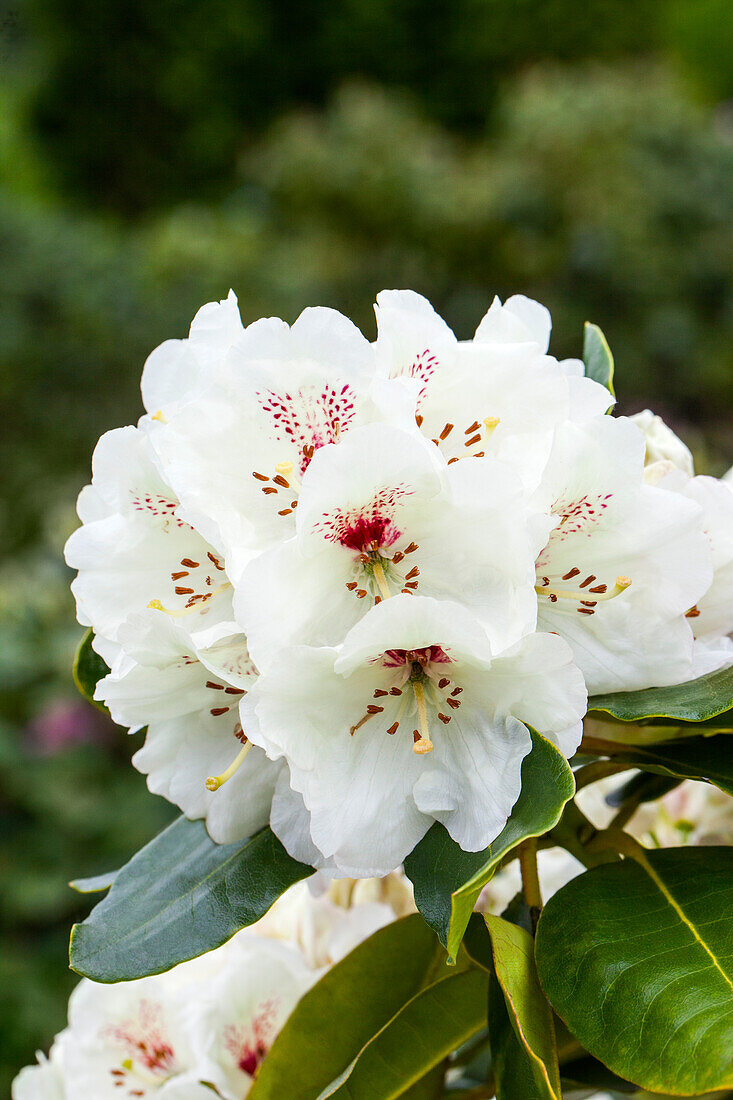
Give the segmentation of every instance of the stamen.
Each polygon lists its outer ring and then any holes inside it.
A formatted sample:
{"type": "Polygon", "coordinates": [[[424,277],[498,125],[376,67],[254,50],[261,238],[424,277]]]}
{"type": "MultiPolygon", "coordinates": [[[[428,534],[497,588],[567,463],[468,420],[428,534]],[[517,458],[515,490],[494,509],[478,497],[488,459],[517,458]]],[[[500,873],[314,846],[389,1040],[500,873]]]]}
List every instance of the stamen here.
{"type": "Polygon", "coordinates": [[[244,745],[231,765],[219,776],[211,776],[206,779],[205,785],[208,790],[213,792],[217,790],[233,776],[242,764],[252,747],[252,743],[248,741],[244,745]]]}

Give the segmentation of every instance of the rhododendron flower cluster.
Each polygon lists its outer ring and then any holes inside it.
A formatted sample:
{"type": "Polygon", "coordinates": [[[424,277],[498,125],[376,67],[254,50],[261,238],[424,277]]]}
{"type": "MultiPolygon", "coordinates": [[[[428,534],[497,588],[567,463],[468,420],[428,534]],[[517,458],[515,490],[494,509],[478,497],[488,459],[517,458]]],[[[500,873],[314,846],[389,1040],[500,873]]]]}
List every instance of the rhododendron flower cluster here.
{"type": "Polygon", "coordinates": [[[650,412],[633,419],[613,416],[610,390],[585,375],[584,363],[549,355],[550,318],[543,306],[520,296],[493,302],[471,340],[459,340],[423,297],[408,290],[377,295],[377,339],[372,343],[340,312],[307,308],[292,326],[273,317],[242,324],[234,295],[199,310],[187,339],[167,341],[149,357],[142,377],[145,416],[102,437],[95,452],[92,481],[79,498],[81,525],[66,545],[80,621],[94,629],[94,647],[111,668],[96,692],[119,724],[148,732],[134,760],[152,789],[205,823],[214,841],[235,842],[268,823],[291,854],[331,875],[380,876],[399,866],[436,820],[465,851],[484,850],[502,830],[521,791],[521,768],[535,730],[570,758],[579,745],[588,694],[679,684],[733,662],[733,496],[726,482],[694,476],[689,450],[650,412]]]}
{"type": "Polygon", "coordinates": [[[326,970],[379,928],[413,909],[409,884],[399,875],[377,882],[366,881],[362,890],[343,880],[318,896],[317,884],[298,884],[280,898],[271,912],[256,925],[242,931],[222,947],[163,974],[108,986],[83,979],[70,997],[68,1027],[56,1037],[48,1058],[39,1054],[37,1065],[24,1068],[13,1083],[12,1100],[75,1100],[83,1095],[97,1100],[161,1096],[171,1100],[239,1100],[247,1094],[273,1042],[297,1002],[326,970]]]}

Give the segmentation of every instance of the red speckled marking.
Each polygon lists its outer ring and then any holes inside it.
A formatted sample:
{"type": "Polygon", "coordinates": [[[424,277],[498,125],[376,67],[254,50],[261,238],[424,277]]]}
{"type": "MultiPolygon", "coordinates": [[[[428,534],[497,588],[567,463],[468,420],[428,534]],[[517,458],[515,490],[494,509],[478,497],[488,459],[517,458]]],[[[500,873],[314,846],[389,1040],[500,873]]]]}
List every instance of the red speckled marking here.
{"type": "Polygon", "coordinates": [[[299,458],[301,475],[305,472],[315,450],[327,444],[337,442],[341,434],[348,430],[354,418],[356,395],[348,384],[326,385],[321,388],[314,386],[301,388],[292,394],[286,392],[280,396],[271,390],[256,394],[264,412],[270,415],[274,423],[274,435],[277,440],[295,445],[299,458]]]}

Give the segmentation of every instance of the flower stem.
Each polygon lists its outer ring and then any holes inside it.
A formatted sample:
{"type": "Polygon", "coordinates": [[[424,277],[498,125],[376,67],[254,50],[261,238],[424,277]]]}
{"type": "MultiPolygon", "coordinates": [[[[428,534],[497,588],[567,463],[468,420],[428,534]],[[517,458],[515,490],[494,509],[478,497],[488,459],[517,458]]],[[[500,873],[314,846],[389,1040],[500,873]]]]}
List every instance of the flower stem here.
{"type": "Polygon", "coordinates": [[[537,838],[529,838],[520,846],[519,858],[524,898],[530,910],[533,930],[535,932],[542,906],[541,891],[538,872],[537,855],[538,846],[537,838]]]}

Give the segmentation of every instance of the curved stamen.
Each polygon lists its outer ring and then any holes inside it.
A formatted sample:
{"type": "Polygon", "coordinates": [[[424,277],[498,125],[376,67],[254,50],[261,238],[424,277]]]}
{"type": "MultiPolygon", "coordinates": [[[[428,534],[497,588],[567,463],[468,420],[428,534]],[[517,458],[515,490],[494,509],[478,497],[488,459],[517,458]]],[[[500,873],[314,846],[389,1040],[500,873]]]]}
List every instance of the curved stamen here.
{"type": "Polygon", "coordinates": [[[231,765],[219,776],[211,776],[206,779],[205,785],[208,790],[213,792],[217,790],[233,776],[242,764],[252,747],[252,743],[247,741],[244,745],[231,765]]]}

